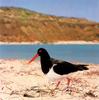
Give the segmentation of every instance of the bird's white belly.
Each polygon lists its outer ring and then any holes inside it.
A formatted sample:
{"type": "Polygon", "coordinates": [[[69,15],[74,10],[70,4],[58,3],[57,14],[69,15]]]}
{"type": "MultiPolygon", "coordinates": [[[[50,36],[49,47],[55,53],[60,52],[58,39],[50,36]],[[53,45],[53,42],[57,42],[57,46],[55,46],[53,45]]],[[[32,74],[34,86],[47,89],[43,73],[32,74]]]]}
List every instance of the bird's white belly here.
{"type": "Polygon", "coordinates": [[[53,71],[53,66],[48,73],[47,72],[46,76],[49,80],[53,81],[57,80],[62,77],[62,76],[58,74],[53,71]]]}

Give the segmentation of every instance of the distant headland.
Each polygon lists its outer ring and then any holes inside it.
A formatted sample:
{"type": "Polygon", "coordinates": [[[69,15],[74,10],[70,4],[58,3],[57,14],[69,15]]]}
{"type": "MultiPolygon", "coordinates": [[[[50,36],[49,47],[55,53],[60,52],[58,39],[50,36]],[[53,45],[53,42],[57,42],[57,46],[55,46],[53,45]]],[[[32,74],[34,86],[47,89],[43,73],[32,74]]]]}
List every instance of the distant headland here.
{"type": "Polygon", "coordinates": [[[36,12],[21,8],[7,7],[0,7],[0,42],[33,42],[38,41],[41,43],[51,43],[59,41],[59,42],[62,41],[86,41],[99,42],[99,23],[82,18],[66,17],[56,17],[58,16],[47,15],[36,12]]]}

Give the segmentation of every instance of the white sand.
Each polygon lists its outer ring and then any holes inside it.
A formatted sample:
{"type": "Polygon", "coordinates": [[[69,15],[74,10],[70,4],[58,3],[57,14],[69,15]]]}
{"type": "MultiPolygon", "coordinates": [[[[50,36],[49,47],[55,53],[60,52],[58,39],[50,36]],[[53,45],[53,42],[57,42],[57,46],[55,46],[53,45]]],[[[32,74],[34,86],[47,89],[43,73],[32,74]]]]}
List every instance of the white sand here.
{"type": "MultiPolygon", "coordinates": [[[[52,44],[56,45],[63,44],[99,44],[99,41],[59,41],[55,42],[50,42],[46,44],[52,44]]],[[[36,44],[43,44],[43,43],[39,41],[34,41],[36,42],[0,42],[0,45],[7,45],[5,44],[9,45],[12,44],[17,45],[21,45],[21,44],[25,45],[36,44]]]]}
{"type": "Polygon", "coordinates": [[[74,80],[72,81],[69,88],[66,88],[67,84],[65,83],[67,82],[66,80],[62,80],[62,82],[58,88],[54,90],[53,90],[55,86],[55,82],[54,84],[48,84],[46,79],[41,70],[39,61],[33,62],[32,64],[28,65],[26,60],[8,60],[0,59],[0,100],[50,100],[48,99],[53,100],[99,100],[99,65],[90,64],[89,67],[88,65],[89,70],[81,72],[80,71],[69,75],[69,79],[70,78],[74,80]],[[64,89],[65,87],[65,91],[61,91],[64,89]]]}

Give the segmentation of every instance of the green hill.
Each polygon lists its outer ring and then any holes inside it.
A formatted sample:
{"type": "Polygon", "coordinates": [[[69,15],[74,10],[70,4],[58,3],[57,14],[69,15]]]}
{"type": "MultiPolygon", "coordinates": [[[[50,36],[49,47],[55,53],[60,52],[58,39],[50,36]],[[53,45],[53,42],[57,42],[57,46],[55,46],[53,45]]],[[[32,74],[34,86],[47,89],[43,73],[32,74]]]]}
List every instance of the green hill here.
{"type": "Polygon", "coordinates": [[[49,42],[62,41],[76,40],[93,41],[99,41],[99,23],[94,22],[86,19],[75,18],[71,17],[72,18],[64,17],[60,17],[49,15],[47,15],[39,13],[24,9],[20,8],[15,8],[11,7],[9,8],[5,7],[1,7],[0,10],[0,41],[3,42],[28,42],[39,41],[45,43],[49,42]]]}

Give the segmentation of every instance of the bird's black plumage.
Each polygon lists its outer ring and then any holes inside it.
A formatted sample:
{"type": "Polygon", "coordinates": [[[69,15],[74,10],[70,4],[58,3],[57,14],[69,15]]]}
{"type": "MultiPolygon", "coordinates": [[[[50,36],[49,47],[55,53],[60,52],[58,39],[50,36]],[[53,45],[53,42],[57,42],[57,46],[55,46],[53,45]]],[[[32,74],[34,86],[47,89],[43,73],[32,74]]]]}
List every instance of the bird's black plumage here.
{"type": "Polygon", "coordinates": [[[48,53],[44,48],[40,48],[40,50],[39,48],[37,53],[39,54],[41,62],[41,67],[44,74],[47,74],[53,66],[53,71],[58,74],[61,75],[63,75],[78,71],[87,70],[89,69],[86,67],[88,65],[84,65],[74,64],[64,61],[57,60],[53,58],[50,57],[48,53]]]}
{"type": "Polygon", "coordinates": [[[78,71],[87,70],[88,68],[84,66],[86,65],[76,65],[63,61],[65,62],[57,63],[57,65],[53,67],[54,72],[56,72],[58,74],[62,75],[67,74],[78,71]]]}

